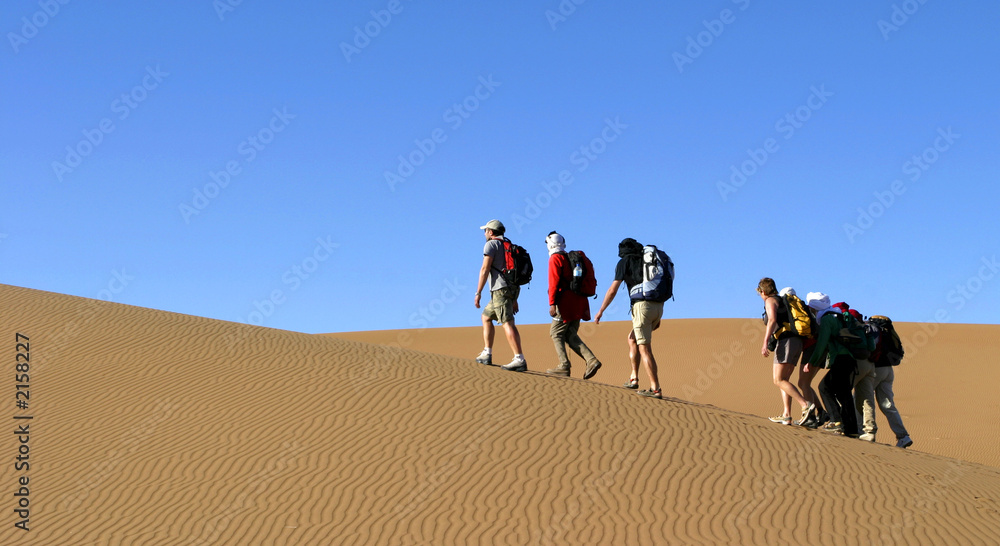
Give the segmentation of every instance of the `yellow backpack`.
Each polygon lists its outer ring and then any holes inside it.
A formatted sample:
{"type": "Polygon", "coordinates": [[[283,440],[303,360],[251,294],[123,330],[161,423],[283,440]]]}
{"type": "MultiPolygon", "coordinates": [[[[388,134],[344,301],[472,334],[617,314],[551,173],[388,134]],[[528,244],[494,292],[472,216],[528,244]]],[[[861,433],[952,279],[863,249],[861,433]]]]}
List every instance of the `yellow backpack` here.
{"type": "Polygon", "coordinates": [[[814,337],[818,332],[814,326],[815,322],[805,302],[796,295],[792,294],[788,294],[780,298],[786,308],[789,321],[781,324],[774,334],[776,339],[782,334],[790,332],[803,337],[809,338],[814,337]]]}

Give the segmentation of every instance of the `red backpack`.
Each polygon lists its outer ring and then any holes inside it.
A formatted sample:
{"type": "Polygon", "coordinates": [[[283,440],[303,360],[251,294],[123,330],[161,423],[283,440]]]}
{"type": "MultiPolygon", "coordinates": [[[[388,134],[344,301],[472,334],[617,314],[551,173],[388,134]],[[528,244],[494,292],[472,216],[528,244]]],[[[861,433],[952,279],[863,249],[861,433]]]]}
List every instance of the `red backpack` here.
{"type": "Polygon", "coordinates": [[[533,267],[528,252],[522,247],[512,242],[508,239],[504,238],[502,242],[504,250],[504,260],[502,268],[494,266],[492,267],[499,272],[508,286],[518,286],[530,283],[533,271],[533,267]]]}

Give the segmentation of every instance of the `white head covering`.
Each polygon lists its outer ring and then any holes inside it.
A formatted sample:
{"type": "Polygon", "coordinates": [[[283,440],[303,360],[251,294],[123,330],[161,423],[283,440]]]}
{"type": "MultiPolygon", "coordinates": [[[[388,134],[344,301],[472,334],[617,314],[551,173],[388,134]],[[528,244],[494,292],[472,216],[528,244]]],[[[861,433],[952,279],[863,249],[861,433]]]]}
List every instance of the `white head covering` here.
{"type": "Polygon", "coordinates": [[[806,297],[806,304],[817,312],[817,320],[821,320],[822,316],[831,310],[830,300],[829,296],[820,292],[809,292],[806,297]]]}
{"type": "Polygon", "coordinates": [[[550,257],[553,253],[565,251],[566,246],[564,238],[560,234],[553,232],[546,237],[546,242],[550,257]]]}
{"type": "Polygon", "coordinates": [[[793,287],[786,287],[779,291],[779,296],[792,295],[797,295],[793,287]]]}

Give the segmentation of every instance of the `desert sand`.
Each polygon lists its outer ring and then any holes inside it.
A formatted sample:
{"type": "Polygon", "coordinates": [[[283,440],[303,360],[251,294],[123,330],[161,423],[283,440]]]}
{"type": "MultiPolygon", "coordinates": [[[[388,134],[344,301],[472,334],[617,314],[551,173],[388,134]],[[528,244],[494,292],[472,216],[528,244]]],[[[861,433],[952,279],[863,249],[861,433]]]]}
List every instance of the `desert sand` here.
{"type": "MultiPolygon", "coordinates": [[[[554,361],[543,325],[524,329],[530,373],[511,373],[471,362],[481,343],[478,328],[416,332],[405,349],[386,345],[403,333],[382,332],[381,344],[262,328],[0,285],[1,336],[8,344],[7,400],[9,431],[28,423],[30,434],[6,436],[0,482],[6,499],[1,544],[751,544],[805,542],[816,544],[919,543],[995,544],[1000,540],[1000,474],[991,453],[996,447],[987,403],[964,399],[997,380],[995,368],[965,382],[961,392],[941,392],[956,383],[915,359],[900,368],[899,401],[920,450],[905,450],[774,424],[761,417],[778,405],[762,357],[750,358],[758,342],[740,334],[744,321],[670,321],[655,338],[672,400],[651,400],[603,383],[620,383],[625,356],[614,352],[627,324],[607,323],[588,335],[607,362],[595,381],[551,378],[536,372],[554,361]],[[718,345],[738,341],[751,346],[692,401],[682,400],[682,387],[710,365],[718,345]],[[15,407],[15,353],[30,353],[29,407],[15,407]],[[976,413],[937,445],[929,437],[940,423],[976,413]],[[30,532],[14,526],[23,519],[12,510],[27,496],[30,532]],[[27,437],[29,469],[13,465],[23,438],[27,437]],[[960,402],[967,411],[938,416],[925,413],[960,402]],[[28,494],[15,496],[26,478],[28,494]]],[[[990,361],[995,327],[943,327],[924,352],[929,362],[941,344],[977,338],[951,361],[990,361]]]]}
{"type": "MultiPolygon", "coordinates": [[[[995,365],[1000,349],[1000,325],[894,323],[907,351],[902,364],[895,368],[894,397],[915,445],[909,449],[1000,467],[1000,436],[993,429],[992,423],[1000,423],[1000,405],[988,402],[1000,380],[1000,369],[995,365]]],[[[771,381],[773,357],[763,357],[759,352],[765,326],[760,319],[663,320],[661,328],[654,333],[653,344],[664,396],[763,417],[782,413],[779,392],[771,381]]],[[[472,359],[483,349],[482,326],[463,328],[360,332],[333,334],[338,337],[472,359]]],[[[628,321],[603,322],[599,325],[582,322],[580,335],[604,365],[591,381],[619,386],[629,378],[629,366],[625,341],[632,324],[628,321]]],[[[529,370],[542,372],[558,364],[547,324],[519,326],[529,370]]],[[[513,356],[500,328],[494,344],[495,363],[506,364],[513,356]]],[[[876,412],[878,431],[876,442],[895,445],[895,437],[880,412],[876,412]]],[[[572,377],[581,379],[585,368],[582,359],[571,353],[572,377]]],[[[648,388],[646,372],[640,368],[640,388],[648,388]]],[[[821,371],[812,384],[815,389],[825,372],[821,371]]],[[[793,403],[793,415],[798,413],[798,405],[793,403]]],[[[478,318],[470,306],[473,321],[478,318]]]]}

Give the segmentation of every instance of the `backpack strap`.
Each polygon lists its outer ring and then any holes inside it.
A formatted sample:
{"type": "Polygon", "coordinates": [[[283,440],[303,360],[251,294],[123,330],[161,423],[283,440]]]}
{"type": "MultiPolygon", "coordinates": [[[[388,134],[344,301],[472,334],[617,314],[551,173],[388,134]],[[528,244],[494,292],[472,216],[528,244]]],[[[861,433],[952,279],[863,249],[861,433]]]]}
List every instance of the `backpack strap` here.
{"type": "MultiPolygon", "coordinates": [[[[514,244],[509,241],[509,239],[505,238],[499,239],[493,239],[494,240],[500,241],[503,252],[504,260],[504,265],[506,265],[506,254],[510,252],[510,245],[514,244]]],[[[491,265],[491,269],[493,269],[502,274],[506,268],[498,268],[494,265],[491,265]]],[[[494,259],[492,264],[496,264],[496,259],[494,259]]]]}

